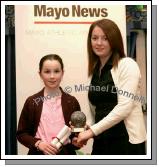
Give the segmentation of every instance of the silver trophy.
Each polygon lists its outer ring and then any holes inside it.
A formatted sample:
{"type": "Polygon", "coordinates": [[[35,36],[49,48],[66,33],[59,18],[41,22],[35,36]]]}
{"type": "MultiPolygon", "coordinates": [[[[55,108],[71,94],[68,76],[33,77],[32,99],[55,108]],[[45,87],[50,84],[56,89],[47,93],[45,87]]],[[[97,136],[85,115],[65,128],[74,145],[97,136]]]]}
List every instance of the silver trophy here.
{"type": "Polygon", "coordinates": [[[72,127],[73,125],[72,132],[76,132],[74,133],[78,132],[81,132],[85,130],[86,121],[86,117],[84,113],[80,111],[77,111],[73,112],[70,119],[71,123],[72,127]]]}

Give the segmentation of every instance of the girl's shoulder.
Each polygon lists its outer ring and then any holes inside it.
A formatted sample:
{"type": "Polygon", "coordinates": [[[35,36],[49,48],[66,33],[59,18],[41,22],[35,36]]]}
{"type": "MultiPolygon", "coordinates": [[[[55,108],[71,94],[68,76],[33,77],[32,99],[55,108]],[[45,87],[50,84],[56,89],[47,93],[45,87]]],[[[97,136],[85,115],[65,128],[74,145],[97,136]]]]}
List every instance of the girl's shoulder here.
{"type": "Polygon", "coordinates": [[[33,104],[37,102],[38,101],[43,100],[44,96],[44,89],[43,89],[38,92],[32,95],[28,96],[25,102],[27,104],[33,104]]]}
{"type": "Polygon", "coordinates": [[[62,95],[62,100],[65,100],[72,103],[79,103],[76,97],[68,93],[67,92],[64,88],[64,91],[61,87],[62,95]]]}
{"type": "Polygon", "coordinates": [[[70,100],[78,100],[75,98],[76,97],[70,94],[65,91],[62,91],[62,96],[67,99],[70,100]]]}

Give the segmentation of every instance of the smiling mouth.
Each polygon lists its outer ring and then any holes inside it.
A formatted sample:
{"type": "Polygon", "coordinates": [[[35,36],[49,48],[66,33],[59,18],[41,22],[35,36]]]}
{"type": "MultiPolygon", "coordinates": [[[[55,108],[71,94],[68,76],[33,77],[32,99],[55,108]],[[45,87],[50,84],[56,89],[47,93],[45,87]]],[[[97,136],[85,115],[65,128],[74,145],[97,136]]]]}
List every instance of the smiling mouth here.
{"type": "Polygon", "coordinates": [[[56,81],[47,81],[52,84],[56,83],[56,81]]]}
{"type": "Polygon", "coordinates": [[[101,48],[96,48],[97,51],[103,51],[103,49],[101,48]]]}

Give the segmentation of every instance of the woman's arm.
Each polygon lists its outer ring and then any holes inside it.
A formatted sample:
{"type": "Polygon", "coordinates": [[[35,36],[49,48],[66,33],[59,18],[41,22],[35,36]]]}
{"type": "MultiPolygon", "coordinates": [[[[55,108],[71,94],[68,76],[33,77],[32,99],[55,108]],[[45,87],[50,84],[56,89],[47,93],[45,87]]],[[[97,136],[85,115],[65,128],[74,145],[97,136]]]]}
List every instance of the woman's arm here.
{"type": "MultiPolygon", "coordinates": [[[[97,123],[91,126],[90,129],[79,134],[78,143],[78,144],[82,144],[82,142],[84,142],[89,139],[100,134],[106,130],[110,128],[126,118],[133,110],[134,104],[134,99],[125,95],[117,93],[118,95],[118,103],[110,113],[100,121],[97,123]]],[[[140,71],[136,63],[136,62],[129,58],[124,58],[120,64],[119,63],[117,71],[118,75],[118,86],[118,90],[125,91],[126,91],[129,93],[136,95],[139,84],[140,76],[140,71]]]]}
{"type": "Polygon", "coordinates": [[[97,135],[101,134],[104,131],[110,128],[126,118],[132,112],[134,107],[135,101],[132,97],[134,94],[134,96],[137,95],[137,91],[139,86],[140,76],[140,71],[138,66],[136,62],[130,58],[124,58],[118,65],[118,85],[116,85],[119,92],[117,92],[118,98],[118,103],[110,113],[100,121],[92,126],[90,127],[94,134],[97,135]],[[128,92],[129,95],[125,94],[124,93],[124,92],[128,92]]]}

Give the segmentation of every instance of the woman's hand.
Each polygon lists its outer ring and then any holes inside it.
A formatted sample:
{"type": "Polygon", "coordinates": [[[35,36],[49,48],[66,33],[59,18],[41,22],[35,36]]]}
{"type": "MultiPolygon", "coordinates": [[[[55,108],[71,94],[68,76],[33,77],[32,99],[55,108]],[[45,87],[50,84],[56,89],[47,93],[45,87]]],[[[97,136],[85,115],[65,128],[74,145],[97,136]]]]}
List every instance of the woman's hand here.
{"type": "Polygon", "coordinates": [[[90,129],[87,130],[80,133],[79,134],[77,140],[77,144],[80,145],[85,145],[83,144],[87,143],[88,140],[94,136],[94,134],[92,130],[90,129]]]}
{"type": "Polygon", "coordinates": [[[38,149],[44,153],[46,155],[55,155],[60,151],[56,148],[57,147],[46,142],[41,141],[38,145],[38,149]]]}
{"type": "Polygon", "coordinates": [[[73,145],[80,148],[87,144],[87,141],[82,143],[77,143],[77,141],[78,137],[73,137],[72,142],[73,145]]]}

